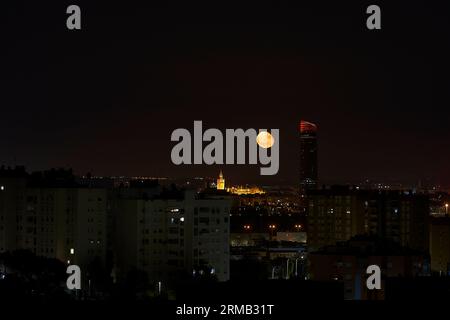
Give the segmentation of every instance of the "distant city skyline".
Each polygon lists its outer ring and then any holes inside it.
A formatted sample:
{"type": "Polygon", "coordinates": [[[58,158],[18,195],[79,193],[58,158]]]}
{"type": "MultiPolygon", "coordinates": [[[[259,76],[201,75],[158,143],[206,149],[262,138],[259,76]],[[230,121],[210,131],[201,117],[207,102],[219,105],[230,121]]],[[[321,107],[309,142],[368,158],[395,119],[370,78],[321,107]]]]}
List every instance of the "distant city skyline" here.
{"type": "MultiPolygon", "coordinates": [[[[320,190],[323,186],[342,185],[372,187],[372,188],[377,186],[381,189],[405,189],[421,188],[431,190],[450,192],[450,186],[437,183],[433,181],[424,179],[412,180],[401,180],[394,177],[380,180],[370,178],[333,180],[327,179],[321,179],[317,186],[320,190]]],[[[156,180],[168,183],[175,182],[179,183],[183,181],[197,180],[199,179],[212,182],[216,181],[221,171],[226,172],[228,170],[217,170],[213,168],[208,168],[208,174],[177,176],[169,175],[165,176],[161,175],[145,175],[141,174],[135,175],[125,175],[121,174],[113,175],[100,175],[93,172],[78,173],[70,167],[65,167],[45,168],[38,170],[33,170],[29,167],[24,166],[25,171],[30,174],[34,172],[41,172],[54,169],[72,170],[75,176],[82,178],[86,178],[89,176],[94,179],[113,179],[156,180]]],[[[227,180],[227,186],[231,186],[235,187],[248,185],[249,186],[280,186],[299,187],[298,179],[281,179],[276,177],[265,181],[261,181],[257,179],[245,179],[241,177],[231,178],[228,175],[222,174],[227,180]]],[[[0,164],[0,168],[2,166],[6,169],[13,169],[18,166],[0,164]]]]}
{"type": "Polygon", "coordinates": [[[350,312],[337,310],[346,316],[380,312],[380,319],[387,314],[380,303],[358,303],[366,301],[389,301],[386,305],[399,305],[405,318],[412,308],[393,301],[450,301],[450,18],[450,2],[402,1],[334,1],[256,2],[247,7],[245,3],[139,3],[78,0],[74,3],[47,1],[8,1],[2,5],[2,49],[0,55],[0,292],[1,302],[76,304],[78,310],[100,303],[104,312],[129,303],[144,309],[138,314],[164,314],[175,316],[282,316],[303,315],[305,305],[319,317],[323,311],[337,312],[333,302],[359,301],[350,312]]]}
{"type": "Polygon", "coordinates": [[[40,3],[6,5],[8,31],[0,57],[2,69],[2,116],[0,122],[0,163],[25,165],[33,171],[54,167],[72,167],[77,174],[120,175],[214,176],[221,168],[231,181],[242,182],[294,181],[298,175],[298,120],[306,119],[320,126],[320,176],[323,181],[353,181],[368,178],[381,181],[393,178],[403,181],[429,180],[442,185],[450,185],[450,172],[448,168],[450,133],[448,99],[448,43],[441,40],[448,38],[446,9],[435,5],[426,13],[413,6],[407,10],[399,3],[384,4],[383,30],[372,34],[364,26],[365,9],[348,3],[323,5],[308,3],[290,9],[261,7],[262,15],[244,16],[220,11],[207,17],[195,12],[188,17],[184,11],[146,6],[83,4],[83,29],[78,33],[70,33],[63,22],[66,4],[40,3]],[[280,128],[280,171],[275,177],[258,177],[258,166],[208,166],[178,167],[170,162],[170,133],[177,128],[190,127],[194,120],[201,120],[210,128],[280,128]],[[422,23],[404,28],[404,21],[415,21],[420,14],[422,23]]]}

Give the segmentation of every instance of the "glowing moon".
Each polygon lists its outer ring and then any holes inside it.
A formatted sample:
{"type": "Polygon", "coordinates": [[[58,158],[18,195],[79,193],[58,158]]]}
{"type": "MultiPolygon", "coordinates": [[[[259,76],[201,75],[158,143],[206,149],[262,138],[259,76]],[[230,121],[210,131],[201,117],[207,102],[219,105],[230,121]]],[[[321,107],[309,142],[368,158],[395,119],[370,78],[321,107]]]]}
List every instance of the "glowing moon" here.
{"type": "Polygon", "coordinates": [[[272,135],[269,132],[263,131],[259,133],[256,139],[257,144],[261,147],[265,149],[272,147],[274,143],[274,139],[272,135]]]}

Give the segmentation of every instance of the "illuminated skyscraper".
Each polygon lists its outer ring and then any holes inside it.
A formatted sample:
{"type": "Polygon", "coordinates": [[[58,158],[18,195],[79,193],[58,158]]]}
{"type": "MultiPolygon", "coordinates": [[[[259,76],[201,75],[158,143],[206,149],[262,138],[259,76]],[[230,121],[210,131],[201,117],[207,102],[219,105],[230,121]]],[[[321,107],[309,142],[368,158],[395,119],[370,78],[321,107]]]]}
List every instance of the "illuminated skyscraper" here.
{"type": "Polygon", "coordinates": [[[318,182],[318,177],[317,136],[317,127],[315,124],[302,120],[300,123],[300,186],[300,192],[301,196],[304,196],[306,191],[312,189],[316,189],[318,182]]]}
{"type": "Polygon", "coordinates": [[[219,178],[217,180],[217,190],[225,190],[225,179],[224,179],[222,171],[220,171],[219,178]]]}

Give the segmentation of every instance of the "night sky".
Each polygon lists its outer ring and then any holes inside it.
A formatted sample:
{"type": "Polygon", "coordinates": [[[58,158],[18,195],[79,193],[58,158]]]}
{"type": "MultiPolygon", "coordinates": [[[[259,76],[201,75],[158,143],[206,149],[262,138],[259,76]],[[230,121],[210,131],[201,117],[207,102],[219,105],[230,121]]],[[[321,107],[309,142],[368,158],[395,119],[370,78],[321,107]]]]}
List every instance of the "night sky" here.
{"type": "Polygon", "coordinates": [[[22,164],[33,171],[55,167],[72,167],[79,175],[89,171],[97,175],[215,176],[221,168],[230,183],[259,182],[295,182],[298,176],[298,121],[303,118],[319,126],[319,176],[323,182],[345,182],[366,179],[413,182],[423,179],[450,187],[450,113],[449,109],[450,87],[450,9],[437,1],[396,1],[396,5],[373,1],[296,2],[295,6],[282,2],[258,2],[247,8],[226,1],[210,5],[149,7],[136,4],[84,1],[16,1],[1,4],[0,72],[1,76],[0,162],[7,165],[22,164]],[[204,128],[279,128],[281,132],[280,171],[276,177],[259,177],[259,166],[174,166],[170,160],[170,133],[180,127],[193,130],[193,120],[203,120],[204,128]],[[82,31],[66,30],[66,6],[77,3],[82,9],[82,31]],[[370,31],[366,29],[366,6],[379,3],[382,11],[382,30],[370,31]]]}

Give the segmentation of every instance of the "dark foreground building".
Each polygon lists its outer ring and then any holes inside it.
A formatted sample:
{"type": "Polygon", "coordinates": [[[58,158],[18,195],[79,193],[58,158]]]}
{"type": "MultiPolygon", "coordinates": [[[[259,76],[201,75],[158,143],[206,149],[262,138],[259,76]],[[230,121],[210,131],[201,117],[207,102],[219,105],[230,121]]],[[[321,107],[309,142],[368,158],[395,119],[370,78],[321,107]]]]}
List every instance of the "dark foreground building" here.
{"type": "Polygon", "coordinates": [[[308,244],[311,251],[317,250],[324,246],[333,245],[340,241],[344,241],[361,234],[374,235],[391,240],[403,246],[422,251],[426,254],[429,250],[429,200],[427,196],[406,191],[394,191],[360,190],[344,186],[335,186],[319,190],[309,190],[308,195],[308,212],[307,224],[308,244]]]}
{"type": "Polygon", "coordinates": [[[431,266],[432,271],[433,271],[440,275],[445,275],[450,276],[450,219],[449,215],[444,217],[439,217],[431,218],[430,229],[430,244],[431,266]]]}
{"type": "Polygon", "coordinates": [[[415,278],[421,276],[429,275],[429,258],[421,252],[403,247],[394,242],[385,240],[372,236],[357,236],[348,241],[340,243],[334,246],[328,246],[319,251],[310,254],[310,275],[312,279],[322,281],[334,281],[343,283],[344,287],[344,295],[345,299],[359,300],[381,300],[385,299],[385,293],[387,289],[386,282],[386,278],[399,277],[415,278]],[[366,272],[368,266],[375,265],[380,266],[381,272],[381,290],[371,290],[367,289],[366,281],[368,276],[366,272]]]}

